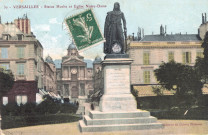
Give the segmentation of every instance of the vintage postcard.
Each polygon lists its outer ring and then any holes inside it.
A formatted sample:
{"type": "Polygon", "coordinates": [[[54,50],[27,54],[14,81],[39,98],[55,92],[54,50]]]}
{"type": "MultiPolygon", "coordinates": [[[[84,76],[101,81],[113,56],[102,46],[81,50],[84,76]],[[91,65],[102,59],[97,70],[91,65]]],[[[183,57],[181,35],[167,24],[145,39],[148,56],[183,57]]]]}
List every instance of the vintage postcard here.
{"type": "Polygon", "coordinates": [[[109,135],[135,135],[140,134],[145,135],[192,134],[197,135],[208,134],[208,71],[208,0],[176,0],[172,1],[162,0],[57,0],[0,0],[0,109],[0,135],[76,135],[87,134],[98,135],[102,134],[109,135]]]}

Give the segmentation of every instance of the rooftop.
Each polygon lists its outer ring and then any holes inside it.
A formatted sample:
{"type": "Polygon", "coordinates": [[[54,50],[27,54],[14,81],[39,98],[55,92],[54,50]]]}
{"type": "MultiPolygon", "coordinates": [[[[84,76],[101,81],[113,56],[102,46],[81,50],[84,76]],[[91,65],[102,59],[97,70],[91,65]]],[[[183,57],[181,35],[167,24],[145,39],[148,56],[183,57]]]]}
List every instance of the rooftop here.
{"type": "MultiPolygon", "coordinates": [[[[61,68],[61,66],[62,60],[58,59],[54,60],[55,67],[57,68],[61,68]]],[[[94,63],[92,61],[88,59],[84,59],[84,62],[87,63],[87,68],[92,68],[93,67],[92,63],[94,63]]]]}
{"type": "Polygon", "coordinates": [[[97,55],[95,58],[94,63],[101,63],[102,61],[101,57],[97,55]]]}
{"type": "Polygon", "coordinates": [[[45,60],[45,61],[49,63],[54,64],[54,62],[52,58],[48,55],[45,60]]]}
{"type": "Polygon", "coordinates": [[[168,35],[145,35],[140,41],[140,42],[145,41],[165,41],[169,42],[173,41],[171,42],[180,41],[201,41],[200,36],[199,38],[198,34],[176,34],[172,35],[166,34],[168,35]]]}
{"type": "Polygon", "coordinates": [[[76,49],[76,47],[73,41],[72,42],[68,47],[68,50],[72,49],[76,49]]]}

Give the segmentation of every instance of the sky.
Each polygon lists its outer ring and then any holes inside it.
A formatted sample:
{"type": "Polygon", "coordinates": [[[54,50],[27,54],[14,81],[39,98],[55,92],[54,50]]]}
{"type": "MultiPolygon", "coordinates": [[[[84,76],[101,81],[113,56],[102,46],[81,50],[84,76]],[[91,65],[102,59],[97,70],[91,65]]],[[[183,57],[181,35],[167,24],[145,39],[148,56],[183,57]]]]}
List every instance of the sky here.
{"type": "MultiPolygon", "coordinates": [[[[186,32],[189,34],[197,34],[198,29],[202,21],[201,14],[204,13],[208,13],[208,0],[0,0],[0,14],[2,19],[2,23],[11,22],[15,19],[22,16],[27,13],[27,15],[31,22],[31,27],[32,31],[36,37],[41,43],[44,48],[44,58],[49,55],[54,59],[60,59],[67,54],[67,50],[68,46],[71,42],[71,38],[67,29],[64,23],[64,19],[68,17],[78,13],[86,9],[86,5],[93,5],[95,6],[100,5],[104,7],[97,7],[93,8],[94,13],[102,33],[103,33],[105,19],[107,12],[112,11],[114,2],[120,2],[121,10],[124,14],[126,19],[127,25],[127,34],[132,36],[132,33],[137,33],[138,26],[144,29],[144,34],[147,35],[155,34],[159,34],[159,29],[160,25],[167,25],[167,33],[180,33],[185,34],[186,32]],[[15,9],[14,6],[16,5],[38,5],[43,8],[33,9],[15,9]],[[45,4],[47,6],[54,6],[58,5],[63,6],[72,6],[72,8],[44,8],[45,4]],[[74,8],[80,5],[85,7],[81,9],[74,8]],[[7,9],[4,7],[8,7],[7,9]]],[[[86,58],[84,59],[90,59],[92,60],[98,55],[102,57],[104,56],[103,51],[103,44],[100,44],[81,53],[80,54],[86,58]]]]}

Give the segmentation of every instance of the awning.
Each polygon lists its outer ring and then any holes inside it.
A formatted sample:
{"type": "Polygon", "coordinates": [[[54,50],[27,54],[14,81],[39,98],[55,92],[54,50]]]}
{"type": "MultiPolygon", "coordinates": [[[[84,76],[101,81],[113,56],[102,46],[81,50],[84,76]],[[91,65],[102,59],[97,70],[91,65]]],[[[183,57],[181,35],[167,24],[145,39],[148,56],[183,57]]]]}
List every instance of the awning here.
{"type": "Polygon", "coordinates": [[[48,95],[48,92],[43,89],[39,89],[39,94],[43,96],[46,95],[48,95]]]}
{"type": "MultiPolygon", "coordinates": [[[[141,86],[134,86],[134,90],[135,88],[138,92],[138,96],[140,97],[151,96],[156,96],[158,95],[154,93],[153,90],[152,86],[157,86],[155,85],[143,85],[141,86]]],[[[164,90],[163,93],[163,95],[174,95],[175,91],[164,90]]]]}

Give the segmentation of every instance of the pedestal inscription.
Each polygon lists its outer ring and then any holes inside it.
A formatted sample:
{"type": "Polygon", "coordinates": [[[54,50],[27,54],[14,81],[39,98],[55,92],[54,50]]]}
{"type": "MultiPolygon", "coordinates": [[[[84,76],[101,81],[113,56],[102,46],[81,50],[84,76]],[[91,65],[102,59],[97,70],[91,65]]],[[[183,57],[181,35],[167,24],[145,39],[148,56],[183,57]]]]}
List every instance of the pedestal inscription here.
{"type": "Polygon", "coordinates": [[[105,70],[104,76],[105,80],[105,88],[104,93],[108,95],[115,94],[126,94],[130,93],[130,72],[129,65],[116,65],[112,66],[106,66],[104,70],[105,70]]]}
{"type": "Polygon", "coordinates": [[[104,94],[101,98],[99,108],[100,106],[100,111],[105,112],[112,112],[131,111],[135,111],[136,109],[136,102],[133,96],[130,92],[130,69],[131,59],[116,59],[113,61],[108,60],[104,61],[105,65],[104,66],[104,94]]]}

